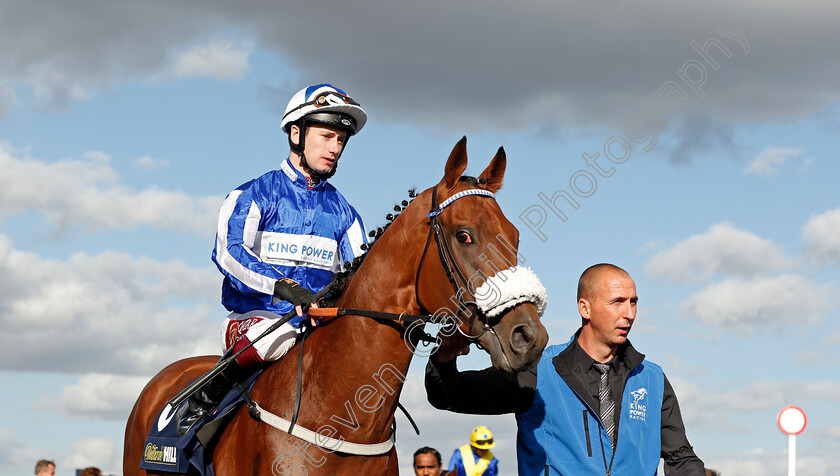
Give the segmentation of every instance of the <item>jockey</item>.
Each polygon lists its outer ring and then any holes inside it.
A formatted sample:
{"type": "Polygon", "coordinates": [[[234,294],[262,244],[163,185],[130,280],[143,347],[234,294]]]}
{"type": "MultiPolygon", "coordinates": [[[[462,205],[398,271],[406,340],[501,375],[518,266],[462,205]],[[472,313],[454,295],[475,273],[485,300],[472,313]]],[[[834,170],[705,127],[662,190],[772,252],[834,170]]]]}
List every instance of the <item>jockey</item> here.
{"type": "Polygon", "coordinates": [[[470,438],[470,443],[463,446],[455,450],[449,464],[448,471],[452,474],[459,476],[498,476],[498,460],[490,450],[495,444],[492,433],[487,427],[482,425],[475,428],[472,432],[470,438]]]}
{"type": "Polygon", "coordinates": [[[179,407],[177,413],[179,435],[185,434],[191,427],[213,411],[226,393],[264,363],[279,360],[298,340],[308,307],[316,306],[314,294],[332,281],[333,274],[342,270],[345,263],[361,255],[367,240],[361,216],[327,180],[334,175],[339,158],[350,137],[361,130],[368,118],[363,109],[343,91],[328,84],[319,84],[301,90],[291,97],[280,125],[288,135],[290,154],[280,167],[242,185],[228,195],[220,210],[215,248],[211,257],[224,276],[222,287],[222,303],[231,313],[221,325],[222,350],[234,353],[245,347],[284,314],[295,309],[297,315],[241,354],[179,407]]]}

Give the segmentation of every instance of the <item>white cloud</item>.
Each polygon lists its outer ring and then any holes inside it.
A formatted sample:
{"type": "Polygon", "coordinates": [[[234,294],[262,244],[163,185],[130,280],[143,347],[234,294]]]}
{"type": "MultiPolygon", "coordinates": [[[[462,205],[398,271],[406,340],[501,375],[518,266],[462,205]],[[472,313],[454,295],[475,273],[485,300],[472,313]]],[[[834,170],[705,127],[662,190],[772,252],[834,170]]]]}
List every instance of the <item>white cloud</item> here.
{"type": "Polygon", "coordinates": [[[249,58],[252,47],[247,45],[235,44],[230,41],[215,40],[210,43],[192,48],[177,55],[172,60],[167,72],[163,75],[178,78],[202,76],[225,80],[237,80],[249,70],[249,58]]]}
{"type": "Polygon", "coordinates": [[[179,191],[169,191],[152,187],[138,191],[121,184],[119,175],[110,165],[110,156],[98,151],[86,152],[81,159],[67,159],[49,163],[27,157],[19,158],[8,144],[0,143],[0,199],[0,216],[33,211],[43,212],[60,233],[76,227],[95,230],[114,228],[131,229],[144,225],[180,232],[187,230],[204,234],[214,231],[217,212],[223,198],[214,196],[195,197],[179,191]]]}
{"type": "Polygon", "coordinates": [[[0,468],[5,471],[15,469],[20,474],[31,474],[36,462],[44,457],[38,450],[26,447],[15,435],[12,428],[6,427],[0,427],[0,468]]]}
{"type": "Polygon", "coordinates": [[[836,209],[830,210],[816,216],[812,216],[803,228],[802,234],[806,253],[818,261],[833,261],[840,264],[840,208],[836,209]]]}
{"type": "Polygon", "coordinates": [[[34,67],[28,72],[26,82],[39,102],[49,107],[62,107],[72,102],[82,100],[91,96],[94,90],[102,86],[78,81],[68,73],[57,68],[51,64],[42,64],[34,67]]]}
{"type": "Polygon", "coordinates": [[[786,256],[780,247],[770,240],[762,238],[750,232],[738,229],[727,223],[720,223],[711,226],[704,234],[694,235],[655,255],[645,265],[645,272],[650,276],[674,282],[688,282],[706,279],[715,274],[723,276],[751,276],[762,273],[782,270],[796,264],[795,260],[786,256]]]}
{"type": "Polygon", "coordinates": [[[218,352],[218,324],[226,313],[218,304],[219,274],[210,267],[194,269],[179,261],[158,262],[148,258],[105,252],[94,256],[78,252],[64,261],[45,260],[32,253],[17,251],[6,236],[0,234],[0,329],[0,366],[5,369],[70,372],[94,372],[147,375],[156,372],[169,362],[187,356],[218,352]]]}
{"type": "Polygon", "coordinates": [[[0,75],[16,85],[30,90],[42,106],[61,107],[124,82],[149,77],[165,68],[171,51],[180,51],[202,38],[217,36],[230,22],[219,9],[202,3],[175,5],[140,3],[118,5],[104,4],[92,9],[53,0],[37,7],[25,1],[11,0],[0,5],[0,55],[4,60],[0,67],[0,75]]]}
{"type": "Polygon", "coordinates": [[[764,150],[752,161],[748,167],[744,169],[743,173],[748,174],[753,174],[768,175],[778,173],[778,167],[784,164],[787,159],[799,156],[804,150],[804,148],[785,148],[769,147],[764,150]]]}
{"type": "Polygon", "coordinates": [[[833,307],[832,292],[828,286],[822,286],[802,276],[786,274],[777,277],[748,279],[742,278],[728,278],[691,295],[683,304],[684,311],[698,318],[707,325],[743,331],[751,331],[770,328],[782,328],[793,325],[801,326],[818,322],[826,311],[833,307]]]}
{"type": "Polygon", "coordinates": [[[165,159],[160,158],[156,158],[148,156],[142,156],[133,160],[134,165],[139,168],[150,170],[165,168],[169,166],[169,162],[165,159]]]}
{"type": "Polygon", "coordinates": [[[71,451],[68,456],[57,462],[58,468],[66,470],[71,469],[81,469],[92,466],[97,467],[105,473],[111,473],[122,474],[122,447],[113,441],[102,438],[88,438],[71,444],[71,451]]]}
{"type": "Polygon", "coordinates": [[[760,381],[742,389],[726,392],[719,392],[714,395],[706,395],[705,400],[707,404],[737,412],[782,409],[792,401],[817,401],[840,402],[840,382],[826,380],[809,382],[795,381],[760,381]]]}
{"type": "Polygon", "coordinates": [[[130,377],[108,374],[88,374],[81,377],[77,383],[64,387],[59,397],[43,396],[33,404],[33,409],[53,411],[57,412],[68,418],[90,420],[124,420],[131,410],[141,391],[148,382],[149,378],[145,377],[130,377]]]}

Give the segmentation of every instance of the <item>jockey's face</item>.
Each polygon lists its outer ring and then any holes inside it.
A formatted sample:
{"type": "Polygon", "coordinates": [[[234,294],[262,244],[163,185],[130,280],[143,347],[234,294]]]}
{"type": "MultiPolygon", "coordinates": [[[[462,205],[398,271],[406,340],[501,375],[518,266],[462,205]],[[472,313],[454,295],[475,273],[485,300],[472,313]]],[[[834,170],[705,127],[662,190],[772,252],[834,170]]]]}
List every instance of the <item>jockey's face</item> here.
{"type": "MultiPolygon", "coordinates": [[[[304,145],[304,153],[308,165],[314,170],[324,173],[329,172],[335,165],[342,152],[347,135],[345,130],[318,124],[311,124],[306,126],[306,135],[304,145]]],[[[292,141],[298,144],[300,131],[297,126],[293,125],[290,132],[292,141]]],[[[293,164],[303,173],[299,156],[297,161],[293,160],[293,164]]]]}
{"type": "Polygon", "coordinates": [[[430,453],[424,453],[416,455],[414,462],[414,470],[416,476],[439,476],[441,473],[441,467],[434,455],[430,453]]]}
{"type": "Polygon", "coordinates": [[[597,290],[591,300],[583,299],[579,303],[581,315],[589,321],[593,337],[602,345],[614,348],[626,342],[628,335],[636,316],[638,298],[634,281],[631,277],[619,271],[607,270],[601,274],[597,290]]]}

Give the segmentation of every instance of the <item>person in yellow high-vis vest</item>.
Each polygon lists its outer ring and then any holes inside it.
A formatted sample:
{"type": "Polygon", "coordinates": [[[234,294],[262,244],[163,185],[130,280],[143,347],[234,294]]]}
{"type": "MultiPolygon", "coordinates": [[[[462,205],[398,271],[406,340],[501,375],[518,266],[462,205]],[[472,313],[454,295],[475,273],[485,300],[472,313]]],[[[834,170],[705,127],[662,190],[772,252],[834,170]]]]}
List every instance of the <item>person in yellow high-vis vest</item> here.
{"type": "Polygon", "coordinates": [[[495,444],[491,431],[485,426],[478,426],[472,432],[470,438],[470,443],[462,446],[454,452],[449,464],[448,470],[451,474],[459,476],[498,476],[498,460],[490,450],[495,444]]]}

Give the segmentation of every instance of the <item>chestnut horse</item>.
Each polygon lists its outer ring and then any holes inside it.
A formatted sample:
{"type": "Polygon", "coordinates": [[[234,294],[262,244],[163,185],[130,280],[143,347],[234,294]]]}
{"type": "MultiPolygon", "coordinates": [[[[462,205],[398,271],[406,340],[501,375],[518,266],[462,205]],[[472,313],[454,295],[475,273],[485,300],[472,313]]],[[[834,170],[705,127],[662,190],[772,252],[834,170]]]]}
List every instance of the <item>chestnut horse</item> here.
{"type": "MultiPolygon", "coordinates": [[[[403,210],[377,240],[349,280],[337,303],[340,307],[373,310],[397,314],[419,314],[455,308],[453,296],[476,292],[470,281],[475,275],[489,279],[517,262],[518,230],[504,215],[491,193],[500,189],[507,161],[502,147],[478,179],[462,176],[467,165],[466,138],[460,139],[446,163],[444,177],[435,187],[425,190],[403,210]],[[442,204],[446,207],[437,216],[442,237],[432,239],[430,211],[442,204]],[[464,191],[463,197],[446,204],[445,199],[464,191]]],[[[349,443],[372,444],[389,441],[400,392],[414,351],[405,343],[406,324],[349,315],[324,320],[304,342],[302,390],[297,425],[349,443]]],[[[317,446],[251,418],[244,406],[237,411],[217,441],[212,459],[216,475],[289,474],[321,474],[398,475],[397,454],[393,446],[380,455],[358,456],[317,446]]],[[[490,355],[494,367],[507,371],[521,369],[537,362],[548,339],[533,299],[521,300],[494,316],[455,320],[461,334],[472,336],[490,355]]],[[[148,474],[140,468],[145,436],[157,420],[168,399],[215,364],[219,356],[203,356],[178,361],[165,368],[147,384],[136,403],[127,422],[124,451],[124,476],[148,474]]],[[[290,420],[296,396],[297,346],[286,357],[267,368],[250,393],[262,408],[290,420]]],[[[462,314],[457,310],[447,311],[448,315],[462,314]]]]}

